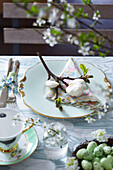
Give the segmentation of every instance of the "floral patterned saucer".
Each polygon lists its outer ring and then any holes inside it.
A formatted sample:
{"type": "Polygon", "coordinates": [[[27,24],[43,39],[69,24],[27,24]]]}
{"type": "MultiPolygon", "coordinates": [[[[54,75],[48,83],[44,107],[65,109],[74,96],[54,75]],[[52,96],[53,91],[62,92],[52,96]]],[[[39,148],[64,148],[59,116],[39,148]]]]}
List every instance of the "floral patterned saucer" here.
{"type": "Polygon", "coordinates": [[[32,127],[31,129],[30,129],[23,134],[22,135],[18,143],[18,147],[16,151],[9,153],[4,153],[0,152],[0,165],[10,165],[18,163],[26,159],[31,156],[32,153],[34,152],[38,145],[38,136],[36,132],[32,127]]]}

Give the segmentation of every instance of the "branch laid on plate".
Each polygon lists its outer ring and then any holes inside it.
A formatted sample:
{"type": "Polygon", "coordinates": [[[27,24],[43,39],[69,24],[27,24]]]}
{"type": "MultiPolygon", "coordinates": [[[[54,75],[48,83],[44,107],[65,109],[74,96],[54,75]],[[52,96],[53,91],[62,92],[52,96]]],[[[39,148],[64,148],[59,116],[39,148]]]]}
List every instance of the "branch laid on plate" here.
{"type": "Polygon", "coordinates": [[[63,93],[68,93],[69,95],[74,97],[78,97],[82,94],[84,90],[84,86],[83,84],[84,82],[89,83],[90,83],[90,78],[93,78],[93,75],[87,75],[88,69],[82,64],[80,64],[80,67],[83,73],[84,74],[78,77],[68,77],[70,76],[65,77],[61,76],[57,76],[53,73],[50,70],[43,59],[40,53],[37,52],[37,54],[39,57],[44,67],[47,72],[48,76],[48,78],[46,82],[46,86],[48,86],[48,87],[53,89],[54,87],[55,91],[55,99],[56,107],[60,109],[61,112],[63,108],[62,108],[61,104],[62,100],[58,95],[58,90],[61,89],[65,92],[63,93]],[[72,80],[70,81],[72,82],[68,83],[64,80],[72,80]]]}

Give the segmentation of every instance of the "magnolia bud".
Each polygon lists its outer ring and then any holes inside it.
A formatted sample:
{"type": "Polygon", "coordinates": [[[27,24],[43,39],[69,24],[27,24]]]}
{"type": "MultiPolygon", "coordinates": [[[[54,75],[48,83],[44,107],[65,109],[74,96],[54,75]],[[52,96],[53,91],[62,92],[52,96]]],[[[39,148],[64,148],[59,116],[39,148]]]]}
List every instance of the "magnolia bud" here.
{"type": "Polygon", "coordinates": [[[50,80],[47,80],[45,84],[46,86],[50,88],[54,88],[58,86],[60,84],[58,82],[50,80]]]}
{"type": "Polygon", "coordinates": [[[68,87],[66,88],[66,92],[70,95],[74,97],[74,96],[77,97],[81,96],[86,88],[87,88],[84,84],[83,86],[84,80],[80,79],[76,79],[70,82],[68,87]]]}
{"type": "Polygon", "coordinates": [[[71,81],[70,81],[69,85],[82,84],[84,83],[84,80],[82,79],[76,79],[71,81]]]}

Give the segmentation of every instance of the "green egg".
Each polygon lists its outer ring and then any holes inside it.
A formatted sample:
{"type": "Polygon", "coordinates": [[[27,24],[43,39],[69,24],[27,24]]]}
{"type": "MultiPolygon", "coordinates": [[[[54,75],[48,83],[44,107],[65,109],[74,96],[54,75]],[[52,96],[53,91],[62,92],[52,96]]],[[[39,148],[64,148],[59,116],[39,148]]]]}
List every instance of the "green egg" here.
{"type": "Polygon", "coordinates": [[[92,159],[93,161],[94,155],[91,151],[86,150],[86,152],[84,152],[83,157],[83,159],[91,161],[92,159]]]}
{"type": "Polygon", "coordinates": [[[97,148],[97,143],[94,141],[92,141],[88,144],[87,149],[87,150],[93,152],[95,148],[96,146],[97,148]]]}
{"type": "Polygon", "coordinates": [[[110,160],[106,158],[102,158],[100,161],[100,162],[102,166],[105,170],[112,170],[112,166],[110,161],[108,161],[110,160]]]}
{"type": "Polygon", "coordinates": [[[78,150],[76,155],[78,159],[83,159],[84,152],[88,151],[84,148],[83,148],[79,150],[78,150]]]}
{"type": "Polygon", "coordinates": [[[103,149],[102,148],[97,146],[94,150],[95,157],[102,157],[103,155],[103,149]]]}
{"type": "Polygon", "coordinates": [[[113,167],[113,156],[112,155],[108,155],[107,158],[111,163],[113,167]]]}
{"type": "Polygon", "coordinates": [[[111,146],[112,150],[111,154],[113,155],[113,145],[112,148],[111,146]]]}
{"type": "Polygon", "coordinates": [[[112,148],[109,146],[104,146],[103,149],[104,153],[107,155],[111,154],[112,152],[112,148]]]}
{"type": "Polygon", "coordinates": [[[92,170],[92,163],[86,160],[83,160],[81,163],[82,168],[85,170],[92,170]]]}
{"type": "Polygon", "coordinates": [[[94,160],[93,158],[92,163],[96,162],[100,162],[100,158],[96,157],[94,157],[94,160]]]}
{"type": "Polygon", "coordinates": [[[104,148],[102,147],[106,146],[108,145],[106,143],[103,143],[98,146],[99,147],[104,148]]]}
{"type": "Polygon", "coordinates": [[[93,169],[96,170],[104,170],[104,169],[99,162],[94,162],[93,165],[93,169]]]}

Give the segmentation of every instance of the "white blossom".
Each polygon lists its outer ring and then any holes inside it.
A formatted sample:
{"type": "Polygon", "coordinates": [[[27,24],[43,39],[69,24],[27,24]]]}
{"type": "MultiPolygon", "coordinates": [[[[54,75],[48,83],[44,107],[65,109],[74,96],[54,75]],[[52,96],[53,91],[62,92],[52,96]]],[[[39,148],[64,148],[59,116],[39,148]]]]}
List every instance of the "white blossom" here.
{"type": "Polygon", "coordinates": [[[105,101],[104,106],[104,112],[106,113],[108,110],[109,106],[105,101]]]}
{"type": "Polygon", "coordinates": [[[65,15],[63,14],[62,13],[60,17],[63,21],[65,19],[65,15]]]}
{"type": "Polygon", "coordinates": [[[16,122],[13,122],[12,125],[13,126],[15,127],[16,126],[16,122]]]}
{"type": "Polygon", "coordinates": [[[57,124],[58,123],[54,124],[53,129],[56,131],[63,131],[61,130],[65,131],[66,131],[66,130],[62,124],[59,123],[57,124]]]}
{"type": "Polygon", "coordinates": [[[100,110],[97,114],[99,119],[103,118],[101,117],[106,115],[105,114],[105,113],[101,111],[100,110]]]}
{"type": "Polygon", "coordinates": [[[51,29],[49,27],[47,30],[43,32],[43,38],[44,40],[50,37],[51,35],[51,29]]]}
{"type": "Polygon", "coordinates": [[[52,2],[54,1],[52,0],[47,0],[48,4],[47,3],[48,7],[50,7],[52,2]]]}
{"type": "Polygon", "coordinates": [[[60,84],[58,82],[50,80],[47,80],[45,84],[47,87],[51,88],[55,88],[60,84]]]}
{"type": "Polygon", "coordinates": [[[47,39],[44,41],[52,47],[57,44],[56,38],[52,36],[49,36],[48,39],[47,39]]]}
{"type": "Polygon", "coordinates": [[[76,26],[76,19],[74,18],[68,18],[67,21],[67,27],[70,28],[75,28],[76,26]]]}
{"type": "Polygon", "coordinates": [[[71,43],[72,44],[78,45],[79,43],[79,42],[76,36],[74,36],[71,34],[67,36],[67,41],[71,43]]]}
{"type": "Polygon", "coordinates": [[[67,169],[68,170],[79,170],[80,168],[78,164],[78,160],[75,159],[75,157],[68,157],[65,165],[67,169]]]}
{"type": "Polygon", "coordinates": [[[39,117],[36,121],[36,123],[40,122],[40,118],[39,117]]]}
{"type": "Polygon", "coordinates": [[[47,0],[48,3],[53,2],[53,0],[47,0]]]}
{"type": "Polygon", "coordinates": [[[99,11],[98,9],[95,13],[94,11],[93,20],[94,20],[98,21],[101,16],[99,12],[99,11]]]}
{"type": "Polygon", "coordinates": [[[71,14],[75,11],[74,7],[70,4],[68,2],[66,9],[66,11],[70,13],[71,14]]]}
{"type": "Polygon", "coordinates": [[[84,91],[87,87],[84,85],[83,86],[84,80],[80,79],[82,80],[76,79],[74,80],[72,80],[69,84],[69,85],[66,89],[66,91],[69,95],[78,97],[82,95],[84,91]]]}
{"type": "Polygon", "coordinates": [[[47,14],[45,10],[42,8],[40,8],[39,11],[38,17],[41,18],[47,18],[47,14]]]}
{"type": "Polygon", "coordinates": [[[67,3],[67,0],[60,0],[61,3],[67,3]]]}
{"type": "Polygon", "coordinates": [[[33,26],[35,26],[36,28],[37,25],[36,21],[35,23],[34,21],[33,26]]]}
{"type": "Polygon", "coordinates": [[[48,126],[46,122],[45,121],[42,125],[43,128],[46,129],[48,128],[48,126]]]}
{"type": "Polygon", "coordinates": [[[85,56],[85,55],[89,55],[90,46],[85,47],[87,46],[81,46],[79,50],[78,49],[78,53],[80,53],[85,56]]]}
{"type": "Polygon", "coordinates": [[[106,134],[106,130],[104,129],[99,129],[94,131],[91,133],[91,134],[93,138],[95,138],[100,142],[106,142],[107,140],[106,134]]]}
{"type": "Polygon", "coordinates": [[[43,19],[39,18],[36,20],[36,25],[37,23],[39,27],[40,25],[40,27],[46,23],[47,22],[43,19]]]}
{"type": "Polygon", "coordinates": [[[89,123],[92,123],[96,121],[97,120],[93,118],[89,116],[89,118],[88,116],[85,120],[89,123]]]}
{"type": "Polygon", "coordinates": [[[58,16],[59,10],[55,8],[54,7],[50,13],[48,20],[49,23],[51,23],[51,25],[55,25],[53,24],[58,20],[58,16]]]}

